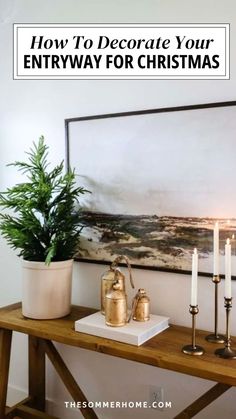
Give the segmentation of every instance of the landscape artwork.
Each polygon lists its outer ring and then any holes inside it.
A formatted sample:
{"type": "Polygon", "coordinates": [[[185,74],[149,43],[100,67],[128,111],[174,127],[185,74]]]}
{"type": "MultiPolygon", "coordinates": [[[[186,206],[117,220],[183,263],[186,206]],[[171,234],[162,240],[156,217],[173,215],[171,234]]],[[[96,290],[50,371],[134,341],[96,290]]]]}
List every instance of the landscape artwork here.
{"type": "Polygon", "coordinates": [[[236,276],[236,199],[234,175],[235,169],[234,145],[236,140],[236,102],[228,102],[220,104],[198,105],[178,108],[159,109],[73,118],[66,120],[67,146],[67,166],[76,169],[78,184],[87,188],[91,193],[85,195],[79,204],[82,208],[81,223],[83,227],[76,260],[104,263],[110,262],[118,255],[127,255],[133,266],[142,268],[187,273],[191,272],[191,259],[194,247],[198,248],[199,258],[199,271],[204,275],[212,275],[213,263],[213,228],[217,220],[220,227],[220,270],[224,275],[224,248],[226,239],[230,237],[232,248],[232,273],[236,276]]]}

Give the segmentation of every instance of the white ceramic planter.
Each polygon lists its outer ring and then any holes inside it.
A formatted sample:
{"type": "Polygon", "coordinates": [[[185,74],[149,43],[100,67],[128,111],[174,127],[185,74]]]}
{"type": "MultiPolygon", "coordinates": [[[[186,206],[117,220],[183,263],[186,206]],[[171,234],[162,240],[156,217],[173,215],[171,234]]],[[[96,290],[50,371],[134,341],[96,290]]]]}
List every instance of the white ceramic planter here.
{"type": "Polygon", "coordinates": [[[34,262],[23,260],[23,284],[22,307],[22,312],[24,316],[35,319],[53,319],[65,316],[69,314],[71,309],[71,290],[72,276],[73,260],[55,262],[51,262],[48,267],[44,262],[34,262]]]}

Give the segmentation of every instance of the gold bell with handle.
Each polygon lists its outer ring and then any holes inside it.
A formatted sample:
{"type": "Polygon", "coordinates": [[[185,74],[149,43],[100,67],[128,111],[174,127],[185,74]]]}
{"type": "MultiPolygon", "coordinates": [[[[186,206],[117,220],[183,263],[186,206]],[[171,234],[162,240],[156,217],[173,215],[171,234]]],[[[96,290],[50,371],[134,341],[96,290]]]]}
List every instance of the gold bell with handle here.
{"type": "Polygon", "coordinates": [[[101,310],[102,314],[105,314],[105,302],[106,294],[110,292],[113,288],[113,284],[118,281],[120,285],[120,291],[124,291],[124,293],[126,292],[125,285],[125,276],[121,271],[118,266],[119,262],[125,261],[127,265],[129,271],[129,275],[130,281],[132,288],[134,288],[134,285],[132,275],[131,266],[127,257],[122,255],[117,257],[116,258],[112,263],[108,271],[107,271],[102,275],[101,282],[101,310]]]}
{"type": "Polygon", "coordinates": [[[141,288],[140,288],[137,293],[133,300],[132,307],[131,315],[133,320],[143,322],[148,321],[150,318],[150,299],[147,295],[145,289],[141,288]]]}

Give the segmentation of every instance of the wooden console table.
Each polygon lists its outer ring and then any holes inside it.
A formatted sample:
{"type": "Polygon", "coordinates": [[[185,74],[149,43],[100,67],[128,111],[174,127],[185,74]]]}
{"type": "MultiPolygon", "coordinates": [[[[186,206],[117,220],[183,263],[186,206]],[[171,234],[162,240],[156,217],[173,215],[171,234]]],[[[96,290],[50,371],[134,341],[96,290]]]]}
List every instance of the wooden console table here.
{"type": "MultiPolygon", "coordinates": [[[[96,310],[83,307],[73,306],[71,314],[63,319],[38,321],[22,317],[20,302],[0,309],[0,419],[17,417],[30,419],[35,418],[53,418],[45,413],[45,354],[48,356],[75,402],[88,401],[68,369],[52,342],[53,341],[102,353],[190,375],[217,382],[211,389],[175,417],[179,419],[191,418],[199,412],[231,387],[236,385],[236,362],[217,358],[214,354],[217,345],[211,344],[205,341],[206,332],[197,331],[197,342],[205,348],[206,354],[200,357],[193,357],[182,354],[181,350],[182,346],[191,341],[191,329],[178,326],[172,326],[168,329],[139,347],[89,335],[80,333],[74,331],[74,321],[87,315],[94,313],[96,310]],[[6,408],[6,400],[11,347],[12,331],[21,332],[29,336],[29,396],[20,403],[10,408],[6,408]]],[[[91,408],[82,408],[81,412],[85,418],[92,419],[99,418],[91,408]]]]}

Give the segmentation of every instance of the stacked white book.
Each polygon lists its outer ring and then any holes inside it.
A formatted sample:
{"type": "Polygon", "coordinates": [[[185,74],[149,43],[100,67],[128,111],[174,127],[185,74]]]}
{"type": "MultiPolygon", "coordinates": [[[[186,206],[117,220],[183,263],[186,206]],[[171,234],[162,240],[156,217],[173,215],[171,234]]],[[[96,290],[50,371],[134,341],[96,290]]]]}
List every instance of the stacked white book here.
{"type": "Polygon", "coordinates": [[[169,318],[167,317],[156,315],[150,315],[150,320],[145,322],[139,322],[132,320],[126,325],[121,327],[110,327],[105,324],[105,316],[100,313],[102,312],[98,312],[93,314],[76,321],[75,322],[75,331],[93,335],[122,342],[139,346],[151,338],[169,327],[168,320],[169,322],[169,318]]]}

